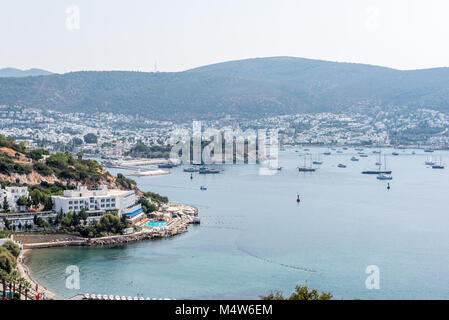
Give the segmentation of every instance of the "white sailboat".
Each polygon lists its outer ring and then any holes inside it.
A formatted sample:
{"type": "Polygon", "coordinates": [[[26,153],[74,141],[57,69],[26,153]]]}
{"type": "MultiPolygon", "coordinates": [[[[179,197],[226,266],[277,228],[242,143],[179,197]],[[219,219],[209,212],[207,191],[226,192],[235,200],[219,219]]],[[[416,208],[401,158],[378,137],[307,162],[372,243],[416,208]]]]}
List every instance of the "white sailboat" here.
{"type": "MultiPolygon", "coordinates": [[[[377,177],[378,180],[391,180],[393,179],[391,174],[383,173],[379,173],[377,177]]],[[[386,156],[384,156],[384,162],[385,164],[384,171],[387,171],[386,158],[386,156]]]]}

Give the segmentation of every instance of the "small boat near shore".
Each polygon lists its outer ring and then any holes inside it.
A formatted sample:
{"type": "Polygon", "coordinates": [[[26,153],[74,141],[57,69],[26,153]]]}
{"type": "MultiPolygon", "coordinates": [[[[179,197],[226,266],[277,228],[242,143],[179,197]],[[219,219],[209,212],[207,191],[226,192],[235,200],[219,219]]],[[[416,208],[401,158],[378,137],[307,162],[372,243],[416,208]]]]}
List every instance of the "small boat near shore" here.
{"type": "Polygon", "coordinates": [[[349,160],[354,161],[358,161],[360,160],[356,157],[354,156],[349,160]]]}
{"type": "Polygon", "coordinates": [[[197,167],[191,166],[193,167],[188,167],[183,169],[184,172],[199,172],[199,168],[197,167]]]}
{"type": "Polygon", "coordinates": [[[440,164],[436,164],[432,165],[432,169],[443,169],[445,168],[443,164],[442,163],[441,157],[439,163],[440,164]]]}
{"type": "Polygon", "coordinates": [[[303,166],[299,166],[297,167],[299,172],[315,172],[316,170],[316,169],[312,167],[312,161],[312,157],[310,157],[310,163],[311,165],[309,166],[306,165],[307,159],[306,154],[304,157],[304,164],[303,166]]]}
{"type": "Polygon", "coordinates": [[[298,167],[298,171],[301,172],[315,172],[316,170],[315,168],[307,167],[298,167]]]}
{"type": "Polygon", "coordinates": [[[372,175],[377,174],[390,174],[393,172],[390,170],[365,170],[367,171],[362,171],[362,174],[372,175]]]}
{"type": "Polygon", "coordinates": [[[216,174],[220,173],[220,170],[216,169],[207,168],[205,167],[201,167],[198,172],[200,173],[198,174],[216,174]]]}
{"type": "Polygon", "coordinates": [[[392,180],[391,171],[389,170],[387,170],[386,157],[385,155],[384,157],[384,170],[381,170],[381,166],[379,166],[379,172],[376,178],[379,180],[392,180]]]}
{"type": "Polygon", "coordinates": [[[432,158],[433,157],[430,157],[426,159],[425,164],[425,165],[434,166],[435,164],[435,163],[432,158]]]}
{"type": "Polygon", "coordinates": [[[382,173],[378,175],[377,178],[379,180],[391,180],[393,179],[391,175],[387,174],[384,174],[382,173]]]}
{"type": "Polygon", "coordinates": [[[336,167],[340,168],[344,168],[348,167],[344,164],[340,164],[342,163],[338,164],[338,166],[336,167]]]}
{"type": "Polygon", "coordinates": [[[159,163],[158,168],[172,168],[175,166],[171,163],[166,163],[164,164],[160,164],[159,163]]]}

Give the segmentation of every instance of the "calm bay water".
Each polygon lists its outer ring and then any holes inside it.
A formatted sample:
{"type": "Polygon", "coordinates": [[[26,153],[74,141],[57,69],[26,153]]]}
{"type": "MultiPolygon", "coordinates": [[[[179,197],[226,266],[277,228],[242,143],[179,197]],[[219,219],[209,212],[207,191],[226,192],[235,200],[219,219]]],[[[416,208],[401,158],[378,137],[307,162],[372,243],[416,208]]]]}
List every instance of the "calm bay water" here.
{"type": "MultiPolygon", "coordinates": [[[[387,299],[449,299],[449,219],[447,191],[449,186],[449,169],[434,170],[425,166],[424,161],[429,154],[417,149],[414,156],[410,150],[401,151],[399,156],[387,156],[387,167],[394,172],[390,191],[386,189],[387,182],[377,180],[375,176],[362,175],[361,171],[375,168],[376,155],[367,150],[369,157],[356,162],[349,160],[356,151],[348,150],[343,154],[321,155],[323,163],[315,173],[299,173],[295,166],[304,164],[301,155],[292,148],[279,153],[279,164],[284,169],[271,176],[259,175],[259,165],[223,165],[224,173],[217,175],[194,175],[194,180],[180,168],[172,168],[172,175],[135,178],[140,189],[167,195],[171,201],[195,205],[200,209],[201,226],[190,226],[188,233],[169,239],[141,242],[113,248],[57,248],[33,250],[27,259],[33,275],[44,285],[57,294],[67,298],[79,293],[94,293],[165,298],[194,298],[203,299],[246,298],[250,299],[277,289],[290,293],[297,284],[332,292],[336,298],[387,299]],[[80,290],[65,289],[65,267],[76,264],[81,270],[80,290]],[[366,270],[367,265],[377,265],[380,269],[380,290],[365,289],[366,270]],[[336,167],[340,162],[349,165],[345,169],[336,167]],[[297,191],[301,196],[301,204],[296,203],[297,191]],[[201,184],[207,186],[207,191],[200,191],[201,184]]],[[[430,155],[448,160],[449,153],[441,150],[430,155]]],[[[310,152],[322,154],[325,149],[312,148],[310,152]]],[[[125,170],[109,170],[114,174],[125,170]]],[[[392,150],[385,150],[386,155],[391,154],[392,150]]]]}

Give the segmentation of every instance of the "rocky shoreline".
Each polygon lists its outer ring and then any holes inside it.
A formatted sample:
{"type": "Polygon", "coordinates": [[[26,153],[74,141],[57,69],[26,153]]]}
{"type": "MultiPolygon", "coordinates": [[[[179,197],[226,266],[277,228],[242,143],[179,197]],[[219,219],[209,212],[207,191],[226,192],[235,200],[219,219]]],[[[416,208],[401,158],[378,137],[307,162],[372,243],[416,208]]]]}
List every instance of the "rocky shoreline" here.
{"type": "Polygon", "coordinates": [[[187,230],[188,223],[184,221],[180,221],[168,229],[158,230],[147,230],[136,232],[131,234],[123,235],[106,236],[106,237],[86,239],[81,238],[64,241],[53,241],[22,244],[24,249],[31,249],[44,248],[57,247],[80,246],[99,246],[116,245],[129,243],[146,240],[159,239],[170,237],[186,232],[187,230]]]}
{"type": "MultiPolygon", "coordinates": [[[[170,208],[174,210],[183,209],[188,211],[176,218],[170,219],[166,226],[159,228],[147,228],[140,225],[139,231],[129,234],[107,236],[99,238],[92,238],[88,239],[65,234],[43,234],[13,235],[12,239],[21,244],[23,249],[19,263],[19,271],[25,277],[35,286],[38,282],[32,278],[30,271],[24,262],[24,256],[32,249],[58,247],[81,246],[97,247],[121,245],[140,241],[161,239],[175,236],[186,232],[189,224],[194,223],[199,223],[198,214],[198,208],[191,206],[184,206],[176,204],[171,204],[170,208]]],[[[60,299],[55,294],[40,284],[41,292],[45,292],[48,299],[60,299]]]]}

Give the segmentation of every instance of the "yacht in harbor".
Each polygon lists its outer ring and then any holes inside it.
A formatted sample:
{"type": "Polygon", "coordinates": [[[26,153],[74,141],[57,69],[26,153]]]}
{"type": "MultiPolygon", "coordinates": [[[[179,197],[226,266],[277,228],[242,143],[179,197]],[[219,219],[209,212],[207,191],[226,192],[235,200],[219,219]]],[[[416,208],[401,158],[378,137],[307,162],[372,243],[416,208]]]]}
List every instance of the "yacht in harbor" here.
{"type": "Polygon", "coordinates": [[[428,157],[425,162],[425,165],[432,166],[436,165],[435,164],[435,163],[432,157],[428,157]]]}
{"type": "Polygon", "coordinates": [[[391,175],[387,174],[380,173],[377,177],[378,180],[391,180],[393,179],[391,175]]]}
{"type": "Polygon", "coordinates": [[[216,174],[220,173],[220,170],[216,169],[213,169],[205,167],[201,167],[198,172],[200,173],[198,174],[216,174]]]}
{"type": "MultiPolygon", "coordinates": [[[[387,170],[386,160],[386,156],[384,156],[384,170],[379,172],[379,173],[377,177],[378,180],[391,180],[393,179],[391,175],[391,171],[387,170]]],[[[379,171],[381,168],[382,167],[379,167],[379,171]]]]}
{"type": "Polygon", "coordinates": [[[317,160],[315,160],[311,163],[314,165],[321,165],[323,163],[320,156],[318,155],[316,159],[317,160]]]}
{"type": "MultiPolygon", "coordinates": [[[[379,152],[379,157],[375,164],[379,168],[376,170],[368,170],[362,171],[362,174],[374,175],[374,174],[378,175],[382,174],[385,175],[389,175],[393,172],[391,170],[387,170],[385,164],[385,167],[382,171],[382,167],[381,156],[382,156],[380,150],[379,152]]],[[[384,158],[386,159],[385,155],[384,158]]]]}
{"type": "Polygon", "coordinates": [[[360,160],[356,157],[354,156],[349,160],[354,161],[358,161],[360,160]]]}
{"type": "Polygon", "coordinates": [[[297,167],[299,172],[315,172],[316,170],[316,169],[312,167],[312,159],[311,161],[311,165],[309,166],[306,165],[307,160],[307,156],[305,154],[304,156],[304,165],[300,167],[299,166],[297,167]]]}
{"type": "Polygon", "coordinates": [[[440,156],[440,159],[439,164],[436,164],[432,165],[432,169],[443,169],[445,168],[443,164],[442,165],[442,160],[440,156]]]}

